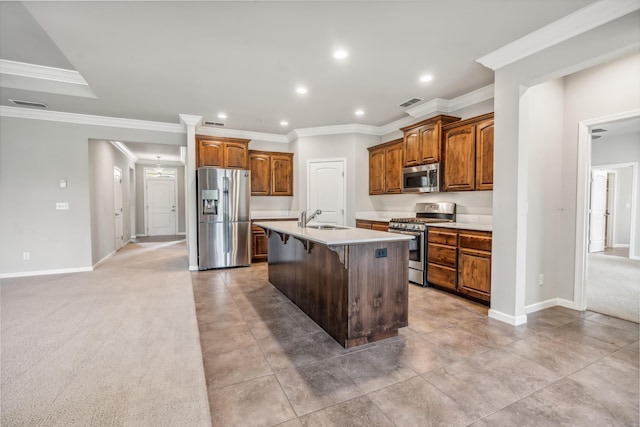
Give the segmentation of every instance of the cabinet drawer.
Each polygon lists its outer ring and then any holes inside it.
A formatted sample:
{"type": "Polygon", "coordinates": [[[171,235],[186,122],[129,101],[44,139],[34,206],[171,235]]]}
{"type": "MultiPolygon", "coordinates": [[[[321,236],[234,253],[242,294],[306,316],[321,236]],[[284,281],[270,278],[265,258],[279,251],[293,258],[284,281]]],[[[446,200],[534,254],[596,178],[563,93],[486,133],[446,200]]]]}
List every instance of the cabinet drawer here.
{"type": "Polygon", "coordinates": [[[427,253],[428,255],[428,262],[442,265],[447,266],[454,268],[456,267],[457,252],[455,247],[453,247],[435,244],[429,244],[427,253]]]}
{"type": "Polygon", "coordinates": [[[441,229],[437,229],[430,227],[428,230],[428,242],[452,246],[457,246],[457,231],[453,230],[452,231],[441,229]]]}
{"type": "Polygon", "coordinates": [[[360,220],[356,220],[356,228],[371,229],[372,229],[372,224],[370,221],[360,220]]]}
{"type": "Polygon", "coordinates": [[[492,244],[492,234],[483,232],[459,231],[459,246],[462,248],[466,248],[473,249],[490,252],[492,244]]]}
{"type": "Polygon", "coordinates": [[[371,227],[372,230],[383,231],[388,231],[388,223],[384,222],[372,222],[371,227]]]}
{"type": "Polygon", "coordinates": [[[427,281],[432,284],[444,287],[455,290],[456,288],[456,268],[447,267],[436,264],[428,263],[427,268],[427,281]]]}

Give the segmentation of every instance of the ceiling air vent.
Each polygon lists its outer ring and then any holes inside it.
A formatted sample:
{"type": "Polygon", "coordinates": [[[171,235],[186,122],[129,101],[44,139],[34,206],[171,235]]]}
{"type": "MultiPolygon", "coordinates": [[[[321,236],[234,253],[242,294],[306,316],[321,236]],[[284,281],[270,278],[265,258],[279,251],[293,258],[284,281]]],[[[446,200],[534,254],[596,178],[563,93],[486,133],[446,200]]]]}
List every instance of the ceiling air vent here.
{"type": "Polygon", "coordinates": [[[406,108],[423,100],[419,98],[413,98],[406,101],[399,105],[399,107],[401,107],[406,108]]]}
{"type": "Polygon", "coordinates": [[[48,107],[47,105],[43,103],[20,100],[16,100],[10,99],[8,100],[17,105],[28,107],[34,107],[47,109],[48,107]]]}
{"type": "Polygon", "coordinates": [[[224,123],[216,122],[206,121],[205,120],[204,125],[211,126],[224,126],[224,123]]]}

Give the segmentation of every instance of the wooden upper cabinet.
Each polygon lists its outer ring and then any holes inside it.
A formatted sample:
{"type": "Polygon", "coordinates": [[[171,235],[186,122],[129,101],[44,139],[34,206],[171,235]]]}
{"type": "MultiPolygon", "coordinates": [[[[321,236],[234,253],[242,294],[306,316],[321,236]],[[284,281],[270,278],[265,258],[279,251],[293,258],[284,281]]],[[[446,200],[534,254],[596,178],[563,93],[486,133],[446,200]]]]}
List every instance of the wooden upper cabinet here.
{"type": "Polygon", "coordinates": [[[444,160],[443,187],[444,191],[466,191],[474,189],[475,181],[475,128],[472,124],[467,126],[459,127],[446,131],[444,135],[443,160],[444,160]]]}
{"type": "Polygon", "coordinates": [[[251,195],[259,195],[268,196],[270,193],[270,185],[271,165],[270,156],[266,154],[258,152],[249,152],[249,167],[251,171],[251,195]]]}
{"type": "Polygon", "coordinates": [[[402,192],[402,172],[403,150],[403,141],[399,139],[369,148],[369,195],[388,194],[397,194],[402,192]]]}
{"type": "Polygon", "coordinates": [[[384,194],[385,190],[385,148],[383,147],[375,148],[369,150],[369,194],[372,195],[384,194]]]}
{"type": "Polygon", "coordinates": [[[207,166],[212,167],[242,169],[248,169],[248,158],[247,156],[249,140],[233,138],[212,137],[208,136],[196,135],[196,163],[197,167],[207,166]]]}
{"type": "Polygon", "coordinates": [[[249,150],[249,161],[251,172],[251,195],[256,196],[293,196],[293,153],[287,153],[259,151],[249,150]]]}
{"type": "Polygon", "coordinates": [[[397,142],[386,147],[385,152],[385,169],[384,167],[385,175],[385,193],[402,193],[402,158],[403,160],[402,146],[402,142],[397,142]]]}
{"type": "Polygon", "coordinates": [[[494,158],[494,120],[489,120],[476,125],[476,190],[493,190],[494,158]]]}
{"type": "Polygon", "coordinates": [[[493,189],[493,167],[494,123],[493,112],[456,123],[443,126],[443,144],[442,148],[443,178],[443,191],[456,191],[489,190],[493,189]]]}
{"type": "Polygon", "coordinates": [[[403,166],[408,167],[431,163],[440,162],[441,140],[442,135],[441,130],[443,125],[455,122],[461,118],[443,115],[439,115],[400,129],[404,132],[403,149],[404,155],[403,166]]]}
{"type": "Polygon", "coordinates": [[[293,153],[271,154],[271,196],[293,196],[293,153]]]}

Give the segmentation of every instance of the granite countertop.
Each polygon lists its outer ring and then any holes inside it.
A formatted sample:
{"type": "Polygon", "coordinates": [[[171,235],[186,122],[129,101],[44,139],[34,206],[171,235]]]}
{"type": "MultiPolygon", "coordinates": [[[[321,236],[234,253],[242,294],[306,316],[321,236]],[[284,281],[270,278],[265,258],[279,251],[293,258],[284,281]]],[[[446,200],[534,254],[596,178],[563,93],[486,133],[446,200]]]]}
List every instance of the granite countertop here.
{"type": "Polygon", "coordinates": [[[490,224],[468,223],[466,222],[455,222],[451,223],[441,223],[429,224],[429,227],[435,227],[448,228],[469,230],[480,231],[487,231],[492,232],[492,225],[490,224]]]}
{"type": "Polygon", "coordinates": [[[414,237],[396,233],[392,233],[349,227],[344,227],[344,229],[332,230],[324,230],[307,227],[298,227],[297,222],[291,221],[261,221],[254,224],[263,228],[287,234],[307,240],[316,242],[327,245],[338,245],[355,244],[379,242],[386,242],[410,240],[414,237]]]}

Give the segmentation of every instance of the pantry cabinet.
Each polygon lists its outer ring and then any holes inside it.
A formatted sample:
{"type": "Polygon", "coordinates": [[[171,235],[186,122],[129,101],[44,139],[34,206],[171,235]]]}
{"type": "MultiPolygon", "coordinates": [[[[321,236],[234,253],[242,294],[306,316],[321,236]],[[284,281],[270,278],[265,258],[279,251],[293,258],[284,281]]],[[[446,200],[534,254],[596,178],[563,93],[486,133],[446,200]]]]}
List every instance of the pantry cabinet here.
{"type": "Polygon", "coordinates": [[[442,153],[443,175],[443,191],[458,191],[491,190],[493,186],[493,148],[494,126],[493,112],[485,115],[443,126],[443,142],[442,153]]]}
{"type": "Polygon", "coordinates": [[[439,115],[431,118],[400,129],[404,132],[403,145],[403,167],[417,166],[422,164],[435,163],[440,162],[441,156],[442,126],[459,120],[461,118],[443,115],[439,115]]]}
{"type": "Polygon", "coordinates": [[[402,190],[402,139],[395,140],[369,148],[369,195],[386,194],[399,194],[402,190]]]}
{"type": "Polygon", "coordinates": [[[251,172],[251,196],[293,196],[293,153],[272,152],[249,150],[249,165],[251,172]]]}
{"type": "Polygon", "coordinates": [[[244,139],[215,137],[208,136],[196,135],[196,163],[197,167],[202,167],[206,166],[213,167],[239,169],[247,169],[248,165],[247,158],[249,140],[244,139]]]}

